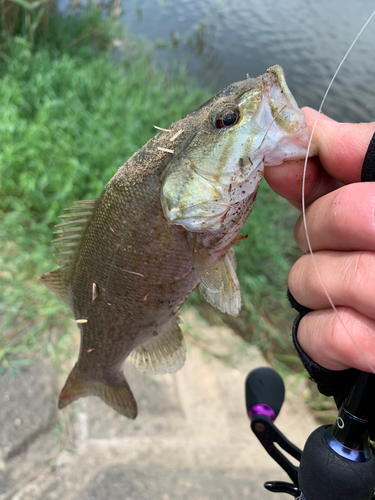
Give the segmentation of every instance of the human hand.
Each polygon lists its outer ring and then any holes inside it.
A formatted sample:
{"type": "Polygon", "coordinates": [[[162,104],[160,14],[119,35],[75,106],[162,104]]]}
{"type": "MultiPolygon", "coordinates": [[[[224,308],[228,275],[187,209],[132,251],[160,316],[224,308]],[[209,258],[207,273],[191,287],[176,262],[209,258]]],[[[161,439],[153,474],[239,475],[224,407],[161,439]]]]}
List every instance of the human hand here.
{"type": "MultiPolygon", "coordinates": [[[[349,332],[349,336],[332,308],[320,282],[308,250],[302,216],[298,219],[295,229],[295,238],[298,245],[306,254],[295,263],[290,273],[288,282],[291,293],[300,304],[314,310],[302,318],[298,328],[298,341],[302,349],[318,364],[332,370],[342,370],[351,367],[370,372],[370,365],[375,368],[375,183],[360,183],[362,166],[367,149],[375,130],[375,123],[353,124],[338,123],[321,114],[312,139],[319,147],[319,158],[309,159],[306,175],[305,195],[307,227],[312,248],[321,277],[342,321],[349,332]]],[[[279,167],[266,167],[265,178],[273,190],[301,209],[303,162],[287,162],[279,167]]],[[[310,133],[318,112],[309,108],[303,108],[310,133]]]]}

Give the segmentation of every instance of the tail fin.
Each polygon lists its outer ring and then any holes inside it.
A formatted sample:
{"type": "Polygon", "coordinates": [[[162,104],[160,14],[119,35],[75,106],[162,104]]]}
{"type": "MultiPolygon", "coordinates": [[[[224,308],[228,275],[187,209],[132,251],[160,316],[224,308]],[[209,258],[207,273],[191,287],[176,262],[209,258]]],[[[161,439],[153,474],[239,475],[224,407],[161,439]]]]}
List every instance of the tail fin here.
{"type": "Polygon", "coordinates": [[[103,401],[121,414],[132,419],[136,418],[137,414],[137,404],[126,380],[123,374],[119,372],[116,380],[110,383],[103,381],[94,380],[89,378],[79,370],[76,364],[70,374],[60,395],[58,406],[60,410],[65,407],[75,400],[87,396],[92,395],[100,397],[103,401]]]}

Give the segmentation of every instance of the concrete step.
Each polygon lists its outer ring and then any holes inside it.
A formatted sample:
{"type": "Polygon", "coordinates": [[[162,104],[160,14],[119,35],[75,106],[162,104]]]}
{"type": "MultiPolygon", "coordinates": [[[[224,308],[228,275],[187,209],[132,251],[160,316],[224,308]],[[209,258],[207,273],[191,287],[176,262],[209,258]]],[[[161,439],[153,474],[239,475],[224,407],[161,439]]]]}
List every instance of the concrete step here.
{"type": "MultiPolygon", "coordinates": [[[[33,403],[32,412],[44,414],[47,424],[41,427],[46,430],[31,441],[14,433],[4,436],[0,430],[0,442],[19,450],[12,456],[3,456],[1,475],[0,500],[114,500],[119,499],[126,500],[243,499],[275,499],[274,495],[263,489],[265,480],[288,480],[287,476],[266,453],[250,430],[244,402],[244,381],[248,371],[265,363],[258,350],[239,339],[227,327],[212,328],[200,321],[192,311],[185,314],[185,332],[189,341],[187,360],[184,367],[175,374],[151,377],[138,373],[131,364],[125,363],[124,372],[139,404],[139,415],[135,421],[128,420],[94,397],[79,400],[55,417],[50,405],[57,376],[44,368],[45,360],[34,364],[35,376],[26,370],[17,383],[8,387],[7,392],[14,405],[22,393],[19,388],[30,384],[34,387],[41,369],[50,377],[38,391],[30,387],[26,391],[31,397],[39,399],[39,404],[33,403]],[[194,331],[200,331],[200,339],[196,340],[189,334],[194,331]],[[224,355],[230,358],[232,365],[219,360],[224,355]]],[[[299,396],[287,391],[286,401],[278,419],[278,425],[291,440],[301,447],[310,432],[317,425],[299,396]]],[[[20,414],[17,418],[23,419],[20,400],[20,414]]],[[[29,412],[28,421],[33,421],[29,412]]]]}

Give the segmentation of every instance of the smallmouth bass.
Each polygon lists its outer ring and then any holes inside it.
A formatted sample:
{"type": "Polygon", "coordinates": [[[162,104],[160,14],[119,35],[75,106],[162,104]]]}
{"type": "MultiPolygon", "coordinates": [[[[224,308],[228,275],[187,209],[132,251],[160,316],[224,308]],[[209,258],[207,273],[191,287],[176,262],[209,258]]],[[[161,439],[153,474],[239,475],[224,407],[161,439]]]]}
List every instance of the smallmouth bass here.
{"type": "Polygon", "coordinates": [[[81,334],[79,359],[69,376],[59,398],[59,408],[63,408],[78,398],[89,395],[98,396],[120,413],[134,419],[137,414],[137,404],[122,371],[123,362],[129,356],[140,371],[152,374],[171,373],[179,369],[185,361],[185,343],[178,325],[178,309],[197,285],[207,301],[226,314],[237,315],[242,305],[233,247],[242,237],[238,234],[252,209],[265,165],[278,165],[287,160],[305,158],[309,137],[304,117],[287,86],[283,71],[279,66],[273,66],[262,76],[235,83],[217,94],[204,105],[160,132],[118,170],[97,200],[80,201],[70,208],[57,232],[56,246],[62,259],[59,268],[41,276],[40,281],[57,295],[72,309],[81,334]]]}

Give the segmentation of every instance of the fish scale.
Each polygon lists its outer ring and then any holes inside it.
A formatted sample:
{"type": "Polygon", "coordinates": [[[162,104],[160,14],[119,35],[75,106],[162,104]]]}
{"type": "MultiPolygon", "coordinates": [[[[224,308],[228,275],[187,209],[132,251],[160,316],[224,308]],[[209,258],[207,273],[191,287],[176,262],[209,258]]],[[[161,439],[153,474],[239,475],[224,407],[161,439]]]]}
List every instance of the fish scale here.
{"type": "Polygon", "coordinates": [[[69,376],[60,396],[59,407],[63,408],[76,399],[88,395],[98,396],[120,413],[134,419],[138,411],[136,402],[122,371],[122,363],[129,356],[138,369],[149,374],[172,373],[184,364],[186,348],[178,323],[178,310],[194,288],[200,283],[200,290],[207,301],[228,314],[237,315],[241,306],[241,298],[232,246],[242,238],[238,234],[252,209],[265,162],[277,165],[288,159],[304,158],[309,138],[304,118],[286,84],[283,70],[275,65],[261,77],[233,84],[199,108],[158,134],[117,171],[97,200],[81,201],[70,208],[57,232],[56,247],[61,258],[60,268],[41,276],[40,280],[71,307],[82,335],[79,359],[69,376]]]}

